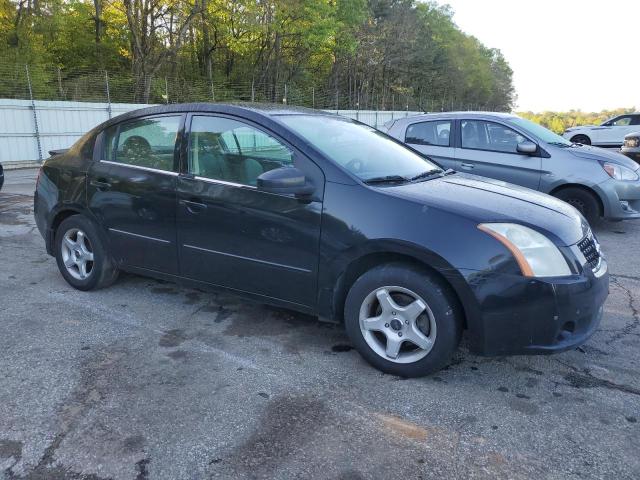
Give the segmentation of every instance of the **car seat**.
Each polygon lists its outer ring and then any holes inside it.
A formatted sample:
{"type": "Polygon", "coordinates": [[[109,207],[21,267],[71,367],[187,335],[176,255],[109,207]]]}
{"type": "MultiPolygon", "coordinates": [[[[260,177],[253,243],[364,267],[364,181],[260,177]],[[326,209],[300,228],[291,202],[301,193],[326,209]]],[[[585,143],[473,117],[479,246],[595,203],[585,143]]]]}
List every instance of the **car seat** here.
{"type": "Polygon", "coordinates": [[[143,136],[133,135],[126,139],[122,146],[122,155],[124,162],[129,164],[153,168],[152,150],[150,144],[143,136]]]}

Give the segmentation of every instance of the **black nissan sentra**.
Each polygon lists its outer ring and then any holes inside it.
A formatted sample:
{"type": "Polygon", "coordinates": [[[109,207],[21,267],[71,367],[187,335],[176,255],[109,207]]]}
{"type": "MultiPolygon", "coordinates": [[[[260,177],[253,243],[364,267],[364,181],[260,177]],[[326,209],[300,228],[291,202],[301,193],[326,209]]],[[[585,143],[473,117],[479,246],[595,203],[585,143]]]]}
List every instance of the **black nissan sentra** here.
{"type": "Polygon", "coordinates": [[[599,326],[609,282],[606,263],[588,224],[573,207],[549,196],[504,183],[449,171],[382,133],[351,120],[315,111],[277,106],[190,104],[147,108],[122,115],[91,130],[69,150],[49,158],[40,170],[35,197],[35,216],[49,253],[55,256],[63,278],[76,289],[91,290],[111,285],[121,270],[184,283],[200,288],[221,288],[264,302],[343,323],[354,346],[369,363],[386,372],[409,377],[428,374],[446,365],[466,329],[471,350],[486,355],[553,353],[573,348],[585,342],[599,326]]]}

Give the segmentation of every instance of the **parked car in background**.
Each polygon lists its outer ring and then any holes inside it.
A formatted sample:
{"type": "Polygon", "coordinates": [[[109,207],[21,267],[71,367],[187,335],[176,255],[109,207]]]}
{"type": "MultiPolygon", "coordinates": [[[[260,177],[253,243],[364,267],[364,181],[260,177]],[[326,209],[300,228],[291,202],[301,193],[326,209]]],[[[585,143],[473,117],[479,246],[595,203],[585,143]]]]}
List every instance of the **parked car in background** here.
{"type": "Polygon", "coordinates": [[[626,135],[621,149],[621,153],[625,155],[639,163],[640,163],[640,130],[626,135]]]}
{"type": "Polygon", "coordinates": [[[618,152],[572,143],[538,124],[511,114],[480,112],[453,112],[411,116],[388,122],[385,126],[387,132],[445,167],[519,185],[549,194],[574,205],[591,223],[602,217],[613,220],[640,218],[640,166],[618,152]]]}
{"type": "Polygon", "coordinates": [[[350,340],[367,361],[381,370],[403,376],[422,376],[445,366],[457,346],[463,329],[468,329],[471,350],[487,355],[552,353],[574,348],[588,339],[597,328],[608,292],[607,264],[587,223],[572,206],[543,194],[444,170],[394,139],[358,122],[334,115],[279,106],[245,107],[217,104],[165,105],[131,112],[95,127],[69,150],[47,160],[40,171],[34,199],[36,223],[65,280],[76,289],[89,290],[110,285],[122,270],[205,288],[222,288],[257,300],[345,323],[350,340]]]}
{"type": "Polygon", "coordinates": [[[1,191],[4,181],[4,172],[2,164],[0,164],[0,189],[1,191]]]}
{"type": "Polygon", "coordinates": [[[597,126],[578,126],[569,128],[565,130],[563,137],[575,143],[604,147],[620,147],[624,141],[625,135],[639,129],[640,125],[640,113],[634,113],[621,115],[610,119],[597,126]]]}

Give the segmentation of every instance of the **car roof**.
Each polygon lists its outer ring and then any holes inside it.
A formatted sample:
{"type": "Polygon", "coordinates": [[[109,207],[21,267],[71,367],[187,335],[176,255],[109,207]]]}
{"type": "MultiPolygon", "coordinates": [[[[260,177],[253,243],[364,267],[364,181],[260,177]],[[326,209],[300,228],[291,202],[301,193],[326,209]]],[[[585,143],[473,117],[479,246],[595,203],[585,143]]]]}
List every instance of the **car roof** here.
{"type": "Polygon", "coordinates": [[[462,117],[480,119],[503,119],[520,118],[516,115],[511,113],[499,112],[473,111],[454,111],[452,112],[439,112],[419,114],[399,118],[392,121],[392,125],[413,123],[422,120],[455,119],[462,117]]]}
{"type": "Polygon", "coordinates": [[[235,115],[259,121],[259,117],[267,118],[284,115],[298,115],[335,116],[335,114],[303,107],[294,107],[280,104],[239,102],[237,103],[216,103],[201,102],[197,103],[190,103],[157,105],[130,111],[109,120],[98,126],[101,129],[109,126],[130,119],[151,115],[191,112],[216,113],[235,115]]]}

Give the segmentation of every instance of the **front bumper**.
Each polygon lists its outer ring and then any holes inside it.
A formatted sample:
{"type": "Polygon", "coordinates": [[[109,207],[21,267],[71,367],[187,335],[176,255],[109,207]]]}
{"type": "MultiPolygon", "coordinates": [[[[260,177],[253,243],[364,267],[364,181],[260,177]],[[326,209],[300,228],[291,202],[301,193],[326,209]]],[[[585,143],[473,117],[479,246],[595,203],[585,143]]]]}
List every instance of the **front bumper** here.
{"type": "Polygon", "coordinates": [[[467,320],[470,336],[470,347],[473,352],[482,355],[549,354],[573,349],[586,342],[597,329],[603,314],[603,305],[609,293],[609,277],[604,259],[597,276],[589,270],[582,274],[553,279],[533,278],[489,272],[462,271],[477,302],[477,311],[467,311],[467,320]]]}
{"type": "Polygon", "coordinates": [[[604,218],[611,220],[640,219],[640,180],[634,181],[620,181],[611,178],[599,184],[595,187],[603,201],[604,213],[604,218]]]}

